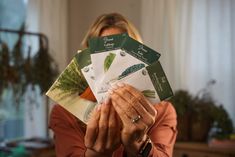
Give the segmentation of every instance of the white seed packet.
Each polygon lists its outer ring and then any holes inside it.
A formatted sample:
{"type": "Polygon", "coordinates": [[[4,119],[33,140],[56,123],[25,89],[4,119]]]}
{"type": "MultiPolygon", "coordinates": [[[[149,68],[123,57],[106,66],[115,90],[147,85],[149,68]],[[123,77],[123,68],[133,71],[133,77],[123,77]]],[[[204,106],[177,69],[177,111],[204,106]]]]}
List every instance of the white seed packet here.
{"type": "Polygon", "coordinates": [[[121,51],[121,46],[123,43],[127,35],[126,33],[123,34],[113,35],[102,37],[93,38],[90,40],[89,41],[89,47],[91,51],[91,60],[94,71],[94,74],[96,78],[96,84],[98,84],[100,79],[101,80],[104,76],[105,74],[108,70],[116,56],[121,51]]]}
{"type": "Polygon", "coordinates": [[[91,60],[90,59],[90,53],[89,49],[87,49],[80,52],[76,53],[72,60],[62,73],[60,75],[47,92],[46,95],[63,107],[86,124],[89,118],[91,112],[94,108],[97,103],[95,102],[90,101],[83,96],[85,95],[88,88],[88,83],[87,83],[89,80],[89,86],[94,86],[94,80],[89,78],[91,78],[92,74],[86,75],[86,79],[82,73],[82,70],[86,69],[86,66],[90,67],[91,60]]]}
{"type": "Polygon", "coordinates": [[[84,76],[91,90],[95,96],[96,98],[100,99],[102,99],[98,97],[101,96],[96,94],[97,92],[95,91],[96,87],[96,77],[94,71],[93,65],[91,61],[91,52],[89,48],[86,49],[81,52],[80,57],[77,58],[78,63],[80,66],[82,73],[84,76]]]}
{"type": "Polygon", "coordinates": [[[158,103],[163,100],[165,100],[173,96],[173,93],[169,83],[161,65],[159,61],[156,62],[131,74],[121,79],[114,82],[111,82],[111,86],[113,84],[119,83],[117,82],[128,84],[134,87],[143,93],[143,94],[150,102],[154,104],[158,103]]]}

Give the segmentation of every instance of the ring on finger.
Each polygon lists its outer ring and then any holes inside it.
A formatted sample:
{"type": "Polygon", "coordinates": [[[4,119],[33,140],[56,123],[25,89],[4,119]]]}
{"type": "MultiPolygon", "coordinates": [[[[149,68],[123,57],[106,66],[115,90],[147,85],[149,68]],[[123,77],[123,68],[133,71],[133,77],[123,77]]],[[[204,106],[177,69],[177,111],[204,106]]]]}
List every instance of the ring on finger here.
{"type": "Polygon", "coordinates": [[[137,117],[132,118],[132,123],[137,123],[141,118],[141,116],[139,115],[135,116],[137,117]]]}

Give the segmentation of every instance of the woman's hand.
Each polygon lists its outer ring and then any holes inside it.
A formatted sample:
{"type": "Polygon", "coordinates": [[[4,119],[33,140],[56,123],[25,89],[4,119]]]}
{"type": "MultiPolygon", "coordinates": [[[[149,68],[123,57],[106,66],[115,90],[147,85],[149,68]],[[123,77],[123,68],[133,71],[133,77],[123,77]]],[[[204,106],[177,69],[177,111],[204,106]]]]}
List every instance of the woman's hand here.
{"type": "Polygon", "coordinates": [[[122,122],[123,126],[123,128],[121,134],[121,139],[126,151],[129,156],[136,156],[143,142],[147,137],[147,133],[148,131],[152,126],[155,122],[156,115],[157,115],[156,111],[153,106],[143,95],[143,94],[133,87],[129,85],[125,84],[119,84],[115,86],[113,86],[113,90],[109,91],[112,103],[122,122]]]}
{"type": "Polygon", "coordinates": [[[121,143],[120,136],[120,123],[117,115],[109,99],[108,99],[103,103],[102,103],[98,106],[96,108],[93,112],[89,121],[87,125],[87,128],[85,138],[85,145],[87,149],[85,156],[93,157],[97,156],[101,157],[112,156],[112,153],[119,147],[121,143]]]}

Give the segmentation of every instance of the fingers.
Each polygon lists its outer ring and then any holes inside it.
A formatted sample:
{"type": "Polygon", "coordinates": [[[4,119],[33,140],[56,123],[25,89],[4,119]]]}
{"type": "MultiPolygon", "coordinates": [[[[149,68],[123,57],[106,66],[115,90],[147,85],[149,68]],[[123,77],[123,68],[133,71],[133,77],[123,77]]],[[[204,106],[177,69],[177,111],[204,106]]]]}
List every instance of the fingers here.
{"type": "MultiPolygon", "coordinates": [[[[135,112],[130,113],[130,115],[135,117],[139,115],[141,116],[143,121],[145,122],[143,123],[147,123],[154,120],[152,120],[152,114],[151,116],[149,115],[150,113],[146,110],[145,105],[144,105],[140,103],[140,98],[142,97],[136,97],[131,94],[126,88],[121,88],[115,92],[116,93],[121,97],[124,99],[122,100],[127,102],[126,103],[130,104],[128,105],[123,105],[123,107],[122,108],[127,111],[129,110],[130,111],[134,110],[135,112]]],[[[131,119],[134,117],[130,117],[131,119]]],[[[125,102],[121,103],[124,104],[124,103],[125,102]]]]}
{"type": "Polygon", "coordinates": [[[108,126],[110,110],[110,106],[111,106],[109,101],[106,101],[101,104],[101,113],[100,118],[98,124],[99,128],[99,132],[96,140],[96,149],[100,151],[100,150],[104,149],[105,145],[107,141],[108,129],[109,129],[108,126]]]}
{"type": "Polygon", "coordinates": [[[108,99],[107,101],[103,102],[97,110],[99,111],[99,115],[95,112],[91,117],[90,121],[88,122],[87,129],[85,137],[85,143],[86,147],[96,152],[103,153],[112,151],[120,145],[120,125],[116,112],[113,107],[110,100],[108,99]]]}
{"type": "Polygon", "coordinates": [[[137,112],[132,108],[130,106],[124,105],[123,106],[119,104],[125,104],[127,103],[123,100],[124,99],[117,94],[118,93],[113,93],[111,97],[112,98],[112,102],[113,106],[117,112],[119,116],[122,121],[127,123],[131,123],[131,115],[137,115],[137,112]]]}
{"type": "Polygon", "coordinates": [[[88,148],[92,148],[94,146],[98,133],[98,125],[100,117],[100,106],[96,106],[96,107],[92,113],[91,117],[88,122],[85,136],[85,146],[88,148]]]}
{"type": "Polygon", "coordinates": [[[139,115],[145,119],[142,119],[145,123],[149,123],[155,121],[156,113],[156,111],[152,104],[143,96],[143,94],[133,87],[129,85],[125,84],[124,86],[124,84],[117,87],[115,87],[113,93],[112,91],[112,96],[117,102],[121,102],[116,104],[122,105],[121,108],[132,116],[129,117],[132,118],[138,115],[139,115]],[[118,93],[119,97],[115,96],[116,93],[117,95],[118,93]],[[121,97],[122,99],[118,98],[121,97]],[[135,112],[132,111],[135,110],[135,112]]]}
{"type": "Polygon", "coordinates": [[[113,143],[119,143],[118,141],[120,141],[120,123],[117,121],[119,120],[117,116],[116,117],[116,112],[114,108],[113,107],[112,105],[110,108],[110,111],[108,123],[108,134],[107,139],[110,139],[107,142],[106,147],[108,148],[112,147],[113,143]],[[113,142],[113,141],[117,141],[117,142],[113,142]]]}
{"type": "Polygon", "coordinates": [[[140,120],[138,122],[134,123],[132,122],[133,118],[137,117],[139,114],[131,105],[127,104],[127,102],[119,95],[115,92],[114,92],[111,97],[112,99],[112,103],[119,116],[123,123],[123,125],[127,126],[128,131],[131,132],[139,132],[138,135],[139,138],[143,132],[144,133],[147,129],[147,125],[142,121],[143,117],[140,117],[140,120]]]}
{"type": "MultiPolygon", "coordinates": [[[[140,104],[142,104],[142,105],[146,110],[146,111],[152,115],[155,115],[156,113],[154,108],[152,104],[150,103],[149,102],[144,96],[143,94],[133,87],[127,84],[125,84],[124,88],[121,90],[128,91],[133,96],[139,100],[140,104]]],[[[137,107],[140,109],[140,108],[138,105],[137,107]]],[[[126,98],[128,98],[127,96],[126,98]]]]}

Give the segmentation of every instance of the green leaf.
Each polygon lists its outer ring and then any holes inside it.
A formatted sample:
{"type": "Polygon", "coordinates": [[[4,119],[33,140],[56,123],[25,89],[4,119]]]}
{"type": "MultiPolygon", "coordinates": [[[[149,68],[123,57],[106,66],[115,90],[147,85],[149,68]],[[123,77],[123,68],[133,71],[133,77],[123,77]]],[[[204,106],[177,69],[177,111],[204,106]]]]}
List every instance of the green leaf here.
{"type": "Polygon", "coordinates": [[[120,79],[127,76],[128,75],[139,70],[145,66],[143,63],[139,63],[141,64],[136,64],[129,67],[123,72],[121,73],[123,74],[119,75],[118,79],[120,79]]]}
{"type": "Polygon", "coordinates": [[[143,90],[142,93],[145,97],[152,98],[156,98],[155,95],[155,91],[153,90],[143,90]]]}
{"type": "Polygon", "coordinates": [[[82,74],[78,64],[76,60],[77,59],[73,59],[69,66],[65,70],[59,77],[56,84],[52,87],[52,90],[57,89],[55,88],[62,90],[64,93],[64,95],[71,94],[75,94],[79,95],[84,92],[88,85],[83,75],[82,74]]]}
{"type": "Polygon", "coordinates": [[[108,70],[112,63],[116,55],[117,54],[111,53],[108,54],[110,55],[107,55],[104,61],[104,71],[106,72],[108,70]]]}

